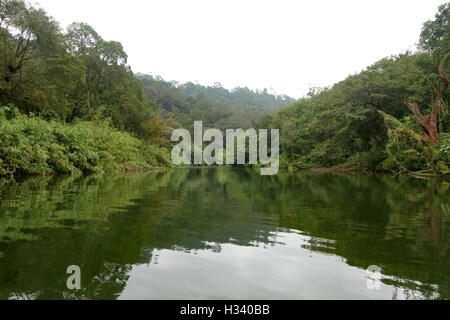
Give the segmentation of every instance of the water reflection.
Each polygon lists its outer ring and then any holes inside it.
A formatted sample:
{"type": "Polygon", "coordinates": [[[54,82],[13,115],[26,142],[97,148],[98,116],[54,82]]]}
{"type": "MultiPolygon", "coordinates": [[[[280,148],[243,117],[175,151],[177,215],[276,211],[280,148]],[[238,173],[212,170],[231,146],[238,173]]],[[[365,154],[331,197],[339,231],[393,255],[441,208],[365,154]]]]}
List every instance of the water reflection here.
{"type": "Polygon", "coordinates": [[[380,299],[449,298],[450,276],[448,261],[450,227],[449,184],[437,184],[431,181],[379,176],[320,174],[308,172],[292,173],[280,172],[277,176],[263,177],[251,169],[218,168],[214,169],[176,169],[166,172],[128,175],[76,178],[49,177],[28,179],[2,188],[0,203],[0,299],[284,299],[380,299]],[[66,287],[68,265],[79,265],[82,272],[82,291],[70,291],[66,287]],[[369,290],[367,268],[374,265],[382,268],[381,282],[376,290],[369,290]]]}

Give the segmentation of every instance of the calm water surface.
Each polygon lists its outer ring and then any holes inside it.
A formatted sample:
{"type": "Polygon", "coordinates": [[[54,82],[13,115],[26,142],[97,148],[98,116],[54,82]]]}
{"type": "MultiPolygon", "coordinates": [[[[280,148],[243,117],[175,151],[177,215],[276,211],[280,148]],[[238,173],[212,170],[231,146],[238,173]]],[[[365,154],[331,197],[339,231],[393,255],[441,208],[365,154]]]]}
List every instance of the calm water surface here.
{"type": "Polygon", "coordinates": [[[31,178],[0,188],[0,299],[450,299],[450,184],[430,181],[377,175],[341,175],[306,172],[294,173],[280,172],[277,176],[263,177],[251,169],[218,168],[214,169],[174,169],[168,172],[96,177],[49,177],[31,178]],[[71,264],[81,267],[81,291],[67,290],[67,269],[71,264]],[[381,267],[381,275],[367,272],[369,266],[381,267]]]}

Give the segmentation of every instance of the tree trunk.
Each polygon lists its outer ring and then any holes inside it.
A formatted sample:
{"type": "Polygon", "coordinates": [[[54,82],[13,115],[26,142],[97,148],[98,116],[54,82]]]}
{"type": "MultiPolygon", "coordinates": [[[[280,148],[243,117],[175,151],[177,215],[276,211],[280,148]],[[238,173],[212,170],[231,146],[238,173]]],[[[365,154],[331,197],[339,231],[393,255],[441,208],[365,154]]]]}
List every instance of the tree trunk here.
{"type": "Polygon", "coordinates": [[[422,125],[422,131],[428,141],[430,142],[431,146],[435,146],[439,143],[438,120],[440,113],[441,105],[441,101],[444,95],[449,83],[448,77],[445,73],[444,68],[446,63],[450,56],[450,51],[442,60],[440,64],[439,71],[441,78],[441,87],[436,98],[431,112],[429,115],[425,116],[422,114],[417,103],[404,102],[413,113],[416,118],[422,125]]]}
{"type": "Polygon", "coordinates": [[[449,51],[441,61],[439,68],[439,72],[441,79],[441,87],[437,94],[431,113],[429,115],[425,116],[422,114],[417,103],[404,102],[413,113],[416,119],[421,123],[422,127],[422,131],[426,139],[430,144],[428,148],[428,153],[430,160],[430,165],[432,169],[436,174],[440,174],[439,167],[438,163],[433,159],[432,152],[432,148],[438,145],[440,139],[438,129],[438,121],[440,113],[442,100],[449,83],[448,78],[444,70],[445,65],[450,56],[450,52],[449,51]]]}

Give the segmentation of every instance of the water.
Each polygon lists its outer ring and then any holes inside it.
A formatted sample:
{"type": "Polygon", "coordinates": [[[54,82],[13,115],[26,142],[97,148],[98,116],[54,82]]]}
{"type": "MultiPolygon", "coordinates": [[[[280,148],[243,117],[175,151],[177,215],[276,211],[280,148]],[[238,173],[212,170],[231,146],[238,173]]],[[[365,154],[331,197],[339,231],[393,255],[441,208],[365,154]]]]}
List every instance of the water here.
{"type": "Polygon", "coordinates": [[[449,184],[430,181],[380,175],[343,175],[307,172],[294,173],[280,172],[277,176],[263,177],[251,169],[218,168],[214,169],[174,169],[167,172],[95,177],[47,177],[31,178],[0,188],[0,299],[448,299],[450,295],[450,219],[449,184]],[[67,267],[78,264],[81,271],[81,291],[67,289],[67,267]],[[367,272],[368,267],[381,269],[381,274],[367,272]]]}

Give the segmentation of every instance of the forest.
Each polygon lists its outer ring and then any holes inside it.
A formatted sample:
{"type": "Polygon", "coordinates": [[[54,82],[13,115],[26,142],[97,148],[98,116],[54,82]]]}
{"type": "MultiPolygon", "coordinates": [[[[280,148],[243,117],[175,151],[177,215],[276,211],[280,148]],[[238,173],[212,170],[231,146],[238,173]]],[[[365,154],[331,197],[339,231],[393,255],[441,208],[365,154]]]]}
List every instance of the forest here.
{"type": "Polygon", "coordinates": [[[194,121],[201,121],[209,128],[217,128],[223,130],[229,128],[239,128],[244,129],[253,128],[264,115],[273,114],[297,101],[287,95],[276,95],[269,93],[267,89],[260,91],[254,91],[247,88],[237,87],[230,91],[222,87],[221,83],[216,83],[212,86],[204,86],[190,82],[186,83],[166,82],[161,77],[139,74],[137,76],[144,86],[147,97],[156,103],[157,111],[165,120],[173,125],[185,128],[191,128],[194,121]]]}
{"type": "Polygon", "coordinates": [[[169,166],[170,134],[175,127],[190,129],[195,121],[203,121],[206,128],[249,128],[280,129],[281,166],[300,169],[321,167],[411,174],[447,174],[450,166],[450,123],[448,81],[450,42],[450,2],[441,6],[434,20],[424,23],[417,50],[385,58],[329,88],[313,88],[305,97],[298,100],[282,95],[239,87],[228,91],[219,83],[209,86],[164,80],[160,77],[133,72],[128,64],[128,57],[122,43],[104,40],[89,24],[75,22],[65,30],[42,9],[20,0],[2,0],[0,4],[0,130],[0,176],[11,177],[16,175],[130,170],[169,166]]]}
{"type": "Polygon", "coordinates": [[[420,35],[418,50],[384,58],[363,70],[328,88],[312,88],[306,97],[277,113],[265,116],[257,125],[261,128],[279,128],[283,158],[282,165],[298,168],[329,167],[410,174],[417,173],[424,174],[428,173],[439,174],[448,173],[450,164],[450,122],[448,80],[450,45],[450,2],[439,7],[435,20],[425,22],[420,35]]]}

